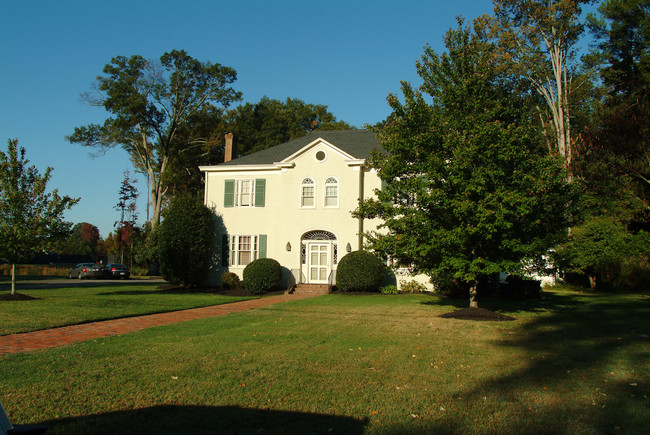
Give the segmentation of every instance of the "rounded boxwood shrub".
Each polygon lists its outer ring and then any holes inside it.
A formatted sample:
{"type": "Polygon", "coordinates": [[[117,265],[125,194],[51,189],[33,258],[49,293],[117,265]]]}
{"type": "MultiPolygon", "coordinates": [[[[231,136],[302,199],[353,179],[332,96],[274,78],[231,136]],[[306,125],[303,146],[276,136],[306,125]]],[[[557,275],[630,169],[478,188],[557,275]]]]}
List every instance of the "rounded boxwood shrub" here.
{"type": "Polygon", "coordinates": [[[225,289],[239,289],[241,284],[238,275],[232,272],[226,272],[221,275],[221,287],[225,289]]]}
{"type": "Polygon", "coordinates": [[[279,287],[281,282],[282,274],[281,266],[276,260],[269,258],[262,258],[253,261],[247,265],[243,272],[243,286],[253,294],[263,294],[279,287]]]}
{"type": "Polygon", "coordinates": [[[344,256],[340,261],[337,269],[336,278],[336,286],[343,291],[374,291],[378,289],[384,279],[386,267],[382,260],[372,253],[367,251],[354,251],[344,256]]]}

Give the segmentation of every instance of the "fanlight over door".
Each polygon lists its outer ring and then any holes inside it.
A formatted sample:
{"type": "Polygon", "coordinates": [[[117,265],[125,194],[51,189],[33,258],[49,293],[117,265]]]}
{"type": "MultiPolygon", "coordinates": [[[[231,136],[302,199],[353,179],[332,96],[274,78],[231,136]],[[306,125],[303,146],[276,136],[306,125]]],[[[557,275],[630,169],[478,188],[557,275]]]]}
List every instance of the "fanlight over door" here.
{"type": "Polygon", "coordinates": [[[325,231],[312,231],[304,235],[302,239],[302,263],[306,270],[304,269],[308,283],[323,284],[327,284],[331,272],[337,263],[338,247],[336,241],[336,236],[332,233],[325,231]]]}

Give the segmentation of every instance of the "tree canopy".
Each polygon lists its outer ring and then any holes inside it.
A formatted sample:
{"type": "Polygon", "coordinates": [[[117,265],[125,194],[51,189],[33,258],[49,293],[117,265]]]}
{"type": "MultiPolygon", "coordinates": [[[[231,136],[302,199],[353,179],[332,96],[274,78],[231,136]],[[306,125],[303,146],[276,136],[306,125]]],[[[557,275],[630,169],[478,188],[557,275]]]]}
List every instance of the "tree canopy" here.
{"type": "Polygon", "coordinates": [[[58,252],[65,255],[88,256],[95,260],[99,257],[103,256],[103,242],[100,237],[99,230],[96,226],[86,222],[78,223],[72,227],[70,234],[62,241],[58,245],[58,252]]]}
{"type": "Polygon", "coordinates": [[[609,175],[617,177],[616,184],[622,187],[623,196],[632,200],[625,205],[637,220],[647,221],[650,214],[650,115],[650,54],[648,47],[650,40],[650,4],[645,0],[607,0],[600,5],[598,14],[589,16],[589,25],[597,41],[596,48],[591,59],[596,61],[602,81],[603,98],[586,137],[588,143],[585,151],[592,162],[602,162],[607,165],[609,175]]]}
{"type": "Polygon", "coordinates": [[[102,152],[114,147],[121,147],[128,152],[137,171],[145,173],[149,180],[152,207],[151,226],[159,224],[162,204],[168,188],[169,171],[173,160],[185,149],[205,143],[207,138],[195,135],[193,130],[184,127],[198,114],[207,110],[221,111],[241,98],[241,93],[228,86],[236,80],[236,71],[231,68],[194,59],[184,51],[173,50],[162,55],[158,61],[147,61],[142,56],[134,55],[129,58],[122,56],[115,57],[103,69],[104,75],[98,77],[93,93],[86,94],[85,99],[90,104],[103,107],[111,116],[102,125],[92,124],[76,128],[67,139],[71,142],[93,147],[102,152]]]}
{"type": "MultiPolygon", "coordinates": [[[[18,146],[18,140],[9,140],[7,152],[0,151],[0,258],[7,258],[13,264],[29,260],[33,255],[52,246],[55,241],[68,234],[71,224],[63,220],[63,213],[79,201],[68,196],[61,197],[56,189],[51,192],[47,192],[47,184],[51,177],[52,168],[48,167],[41,176],[35,166],[28,166],[29,161],[25,156],[25,148],[18,146]]],[[[11,292],[15,293],[15,267],[12,267],[12,279],[11,292]]]]}
{"type": "Polygon", "coordinates": [[[338,121],[325,105],[305,103],[301,100],[293,98],[288,98],[284,101],[263,97],[260,101],[254,104],[248,103],[228,111],[226,118],[227,125],[237,141],[237,153],[244,155],[259,151],[303,136],[315,130],[339,130],[353,128],[344,121],[338,121]]]}
{"type": "Polygon", "coordinates": [[[571,95],[576,66],[575,47],[584,29],[584,25],[581,19],[582,5],[592,0],[494,0],[496,20],[491,24],[501,50],[501,59],[511,72],[525,77],[542,99],[542,103],[538,107],[539,116],[544,128],[545,138],[550,149],[556,151],[563,157],[566,166],[570,169],[573,161],[573,145],[571,123],[571,95]]]}
{"type": "Polygon", "coordinates": [[[361,215],[383,219],[378,232],[368,235],[373,248],[414,271],[428,274],[433,278],[450,274],[476,288],[477,281],[483,276],[497,272],[523,273],[530,261],[537,260],[562,238],[568,224],[568,209],[572,196],[562,162],[545,149],[540,132],[531,121],[536,115],[527,94],[521,91],[519,81],[504,73],[494,61],[497,46],[491,42],[479,24],[474,28],[466,27],[461,20],[457,29],[449,31],[445,38],[446,52],[439,56],[428,46],[416,67],[424,85],[417,91],[407,82],[402,83],[403,102],[395,95],[389,95],[388,100],[393,112],[376,130],[385,153],[376,153],[370,161],[384,183],[377,200],[366,200],[358,211],[361,215]]]}

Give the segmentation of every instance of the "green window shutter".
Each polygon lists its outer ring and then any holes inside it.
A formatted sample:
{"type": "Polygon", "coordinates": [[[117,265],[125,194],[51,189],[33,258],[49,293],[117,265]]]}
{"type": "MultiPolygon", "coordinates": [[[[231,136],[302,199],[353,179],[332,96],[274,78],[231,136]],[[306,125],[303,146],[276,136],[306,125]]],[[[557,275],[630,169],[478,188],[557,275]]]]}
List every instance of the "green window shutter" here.
{"type": "Polygon", "coordinates": [[[225,180],[224,208],[225,207],[234,207],[234,196],[235,184],[235,180],[225,180]]]}
{"type": "Polygon", "coordinates": [[[267,254],[267,235],[259,235],[258,244],[259,242],[259,254],[258,258],[266,258],[267,254]]]}
{"type": "Polygon", "coordinates": [[[265,207],[265,179],[255,179],[255,207],[265,207]]]}
{"type": "Polygon", "coordinates": [[[382,191],[386,190],[388,183],[386,180],[382,179],[381,180],[381,189],[382,191]]]}

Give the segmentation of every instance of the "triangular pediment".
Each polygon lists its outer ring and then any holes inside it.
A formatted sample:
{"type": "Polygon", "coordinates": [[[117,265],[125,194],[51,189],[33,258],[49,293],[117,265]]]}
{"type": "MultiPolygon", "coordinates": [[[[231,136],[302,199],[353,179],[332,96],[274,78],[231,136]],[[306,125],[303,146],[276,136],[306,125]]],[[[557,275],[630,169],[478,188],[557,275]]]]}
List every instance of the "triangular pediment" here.
{"type": "Polygon", "coordinates": [[[351,160],[355,160],[355,157],[337,147],[331,143],[319,137],[279,162],[280,163],[291,163],[303,156],[313,149],[321,146],[326,148],[341,156],[345,161],[351,160]]]}

